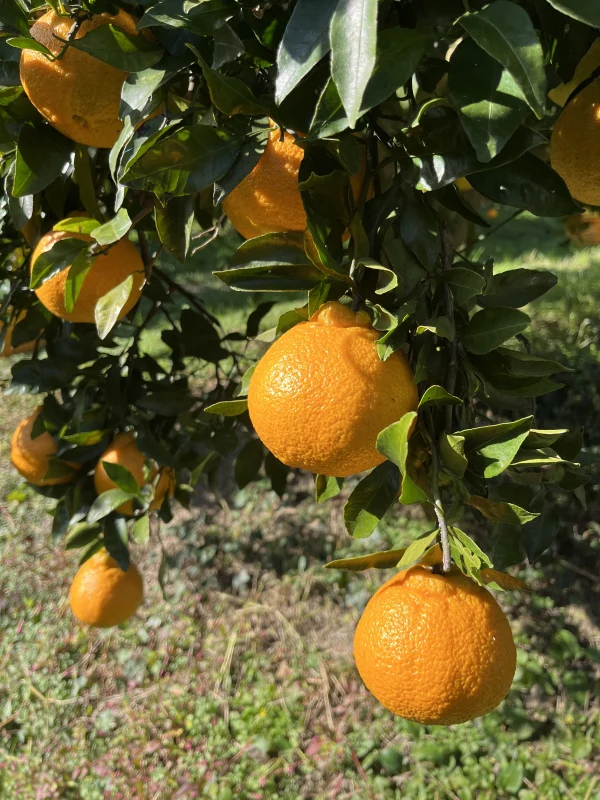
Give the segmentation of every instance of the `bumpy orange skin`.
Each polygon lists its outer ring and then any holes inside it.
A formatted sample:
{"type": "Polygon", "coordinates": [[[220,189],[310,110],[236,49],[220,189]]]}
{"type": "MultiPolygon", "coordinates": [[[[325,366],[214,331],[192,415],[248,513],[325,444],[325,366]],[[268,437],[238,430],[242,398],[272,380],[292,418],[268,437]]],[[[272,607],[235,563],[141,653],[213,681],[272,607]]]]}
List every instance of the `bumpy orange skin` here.
{"type": "Polygon", "coordinates": [[[382,705],[398,716],[424,724],[448,725],[461,723],[483,715],[494,709],[508,693],[516,670],[516,650],[507,618],[490,592],[456,570],[447,575],[433,574],[429,568],[417,566],[396,575],[377,591],[367,605],[355,631],[354,654],[357,668],[365,684],[382,705]]]}
{"type": "MultiPolygon", "coordinates": [[[[35,348],[36,342],[35,340],[13,347],[12,342],[12,336],[16,325],[26,317],[26,312],[24,309],[17,317],[9,322],[4,339],[4,343],[1,351],[0,352],[0,357],[6,357],[18,354],[32,352],[35,348]]],[[[2,330],[4,325],[2,321],[0,321],[0,331],[2,330]]]]}
{"type": "Polygon", "coordinates": [[[553,129],[550,144],[550,157],[552,166],[564,179],[573,197],[581,202],[596,206],[600,205],[600,78],[594,81],[571,100],[561,113],[553,129]]]}
{"type": "Polygon", "coordinates": [[[79,620],[93,627],[106,628],[120,624],[133,615],[143,601],[143,581],[137,567],[132,563],[125,573],[106,550],[102,549],[96,553],[81,566],[76,574],[71,586],[69,598],[72,611],[79,620]]]}
{"type": "MultiPolygon", "coordinates": [[[[42,54],[32,50],[22,50],[20,64],[21,82],[32,104],[58,131],[79,144],[100,148],[111,148],[117,140],[123,125],[119,117],[121,87],[129,74],[74,48],[69,48],[59,60],[51,61],[42,54]]],[[[56,38],[66,39],[72,27],[72,20],[49,11],[35,22],[30,30],[30,35],[57,56],[64,44],[56,38]]],[[[88,32],[103,25],[112,24],[130,34],[137,35],[135,19],[123,10],[115,16],[100,14],[82,24],[75,38],[83,38],[88,32]]]]}
{"type": "MultiPolygon", "coordinates": [[[[53,315],[72,322],[94,323],[94,310],[98,300],[132,274],[134,279],[133,286],[128,299],[119,315],[119,319],[125,316],[137,302],[141,294],[145,278],[143,261],[135,245],[127,239],[122,239],[96,258],[85,278],[79,295],[72,311],[67,313],[64,300],[65,288],[70,267],[59,272],[39,286],[34,292],[42,303],[53,315]]],[[[58,241],[69,237],[91,242],[92,238],[86,234],[53,230],[44,235],[38,243],[31,256],[31,270],[40,255],[50,249],[58,241]]]]}
{"type": "MultiPolygon", "coordinates": [[[[117,488],[115,483],[110,479],[104,467],[102,462],[116,463],[127,468],[136,480],[139,486],[142,487],[155,478],[158,472],[158,466],[151,469],[147,481],[144,477],[144,465],[146,458],[137,447],[132,433],[124,433],[116,435],[111,444],[100,458],[95,468],[94,479],[96,491],[99,495],[107,490],[117,488]]],[[[160,508],[166,495],[172,496],[175,489],[175,474],[172,468],[163,468],[155,490],[155,495],[150,506],[150,510],[156,510],[160,508]]],[[[129,501],[121,505],[117,510],[127,516],[132,516],[134,512],[133,502],[129,501]]]]}
{"type": "Polygon", "coordinates": [[[385,458],[375,450],[378,432],[417,406],[418,396],[408,361],[401,352],[395,352],[385,363],[379,359],[375,342],[380,334],[371,327],[369,316],[364,312],[356,313],[337,302],[329,302],[320,308],[310,321],[296,325],[275,342],[259,362],[250,382],[248,398],[250,416],[258,436],[270,451],[285,464],[329,476],[343,477],[369,469],[383,462],[385,458]]]}
{"type": "MultiPolygon", "coordinates": [[[[69,483],[73,478],[75,473],[53,478],[45,478],[51,459],[56,455],[57,445],[50,433],[46,432],[35,438],[31,438],[32,431],[35,421],[41,412],[41,408],[37,408],[31,416],[21,421],[13,434],[11,445],[11,462],[20,474],[31,484],[39,486],[48,486],[69,483]]],[[[80,465],[68,462],[64,462],[74,470],[80,469],[80,465]]]]}
{"type": "MultiPolygon", "coordinates": [[[[270,233],[292,231],[301,232],[306,229],[306,216],[298,184],[298,173],[305,151],[295,143],[295,137],[285,131],[282,140],[280,129],[271,131],[264,152],[254,170],[223,200],[223,208],[234,228],[247,239],[270,233]]],[[[360,194],[366,171],[366,161],[350,180],[356,202],[360,194]]]]}

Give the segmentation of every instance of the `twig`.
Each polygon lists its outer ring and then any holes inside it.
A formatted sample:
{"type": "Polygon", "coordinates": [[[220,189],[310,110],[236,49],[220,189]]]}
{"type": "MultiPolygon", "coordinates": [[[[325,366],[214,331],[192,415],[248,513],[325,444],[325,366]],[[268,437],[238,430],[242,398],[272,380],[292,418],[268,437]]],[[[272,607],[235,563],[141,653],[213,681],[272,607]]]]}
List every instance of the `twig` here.
{"type": "Polygon", "coordinates": [[[586,578],[596,584],[600,582],[600,577],[564,559],[559,559],[559,563],[566,568],[586,578]]]}
{"type": "Polygon", "coordinates": [[[440,532],[440,540],[442,551],[442,568],[443,572],[449,572],[451,567],[451,560],[449,538],[449,533],[439,490],[438,480],[439,466],[439,456],[438,452],[437,441],[434,440],[432,451],[432,492],[434,503],[434,508],[438,523],[440,532]]]}

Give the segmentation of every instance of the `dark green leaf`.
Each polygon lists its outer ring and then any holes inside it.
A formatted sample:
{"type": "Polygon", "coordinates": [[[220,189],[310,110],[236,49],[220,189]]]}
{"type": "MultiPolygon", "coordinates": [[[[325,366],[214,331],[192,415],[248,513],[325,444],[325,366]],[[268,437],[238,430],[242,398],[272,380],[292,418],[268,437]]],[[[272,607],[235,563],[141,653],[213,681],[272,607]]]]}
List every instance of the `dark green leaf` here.
{"type": "Polygon", "coordinates": [[[548,0],[549,4],[564,14],[583,23],[596,28],[600,28],[600,6],[592,0],[548,0]]]}
{"type": "Polygon", "coordinates": [[[554,507],[549,503],[544,502],[544,497],[539,497],[539,504],[541,513],[537,518],[523,527],[522,532],[523,542],[528,559],[532,564],[554,543],[558,531],[559,517],[554,507]]]}
{"type": "Polygon", "coordinates": [[[239,142],[228,133],[205,126],[196,125],[182,128],[175,133],[162,138],[129,163],[121,180],[126,185],[136,189],[153,191],[159,196],[164,194],[179,195],[194,194],[207,188],[224,176],[234,163],[239,149],[239,142]]]}
{"type": "Polygon", "coordinates": [[[155,217],[157,232],[160,240],[165,246],[182,264],[185,260],[189,249],[194,218],[194,209],[195,199],[193,195],[173,198],[164,206],[157,202],[155,209],[155,217]]]}
{"type": "Polygon", "coordinates": [[[398,496],[400,477],[399,469],[388,461],[378,466],[357,484],[350,496],[344,508],[344,522],[349,533],[356,538],[364,538],[370,536],[380,521],[398,496]]]}
{"type": "Polygon", "coordinates": [[[21,129],[18,140],[13,193],[15,197],[20,197],[41,192],[63,173],[70,162],[73,148],[73,144],[48,124],[41,122],[37,122],[33,124],[25,124],[21,129]]]}
{"type": "Polygon", "coordinates": [[[468,178],[473,188],[494,202],[528,210],[534,215],[556,217],[578,213],[580,210],[571,197],[570,193],[563,180],[549,165],[530,153],[526,153],[516,160],[501,167],[473,174],[469,174],[468,178]]]}
{"type": "Polygon", "coordinates": [[[331,23],[330,36],[332,54],[331,59],[331,68],[332,76],[349,119],[350,127],[354,127],[359,116],[364,93],[374,68],[376,59],[377,29],[377,0],[340,0],[333,15],[331,23]]]}
{"type": "Polygon", "coordinates": [[[204,36],[212,36],[225,20],[235,14],[239,7],[234,0],[160,0],[146,11],[138,24],[138,29],[154,26],[163,26],[169,28],[184,28],[204,36]]]}
{"type": "Polygon", "coordinates": [[[116,560],[120,568],[125,572],[129,569],[130,563],[130,559],[127,544],[128,540],[127,529],[127,522],[124,518],[111,515],[103,521],[104,539],[104,545],[109,554],[116,560]]]}
{"type": "Polygon", "coordinates": [[[443,432],[440,437],[440,455],[442,463],[446,469],[459,477],[463,477],[468,467],[468,461],[465,455],[465,438],[459,435],[451,434],[443,432]]]}
{"type": "Polygon", "coordinates": [[[284,494],[286,489],[287,479],[290,472],[290,468],[284,464],[271,453],[267,451],[264,461],[264,467],[266,475],[270,479],[272,490],[281,498],[284,494]]]}
{"type": "Polygon", "coordinates": [[[142,35],[132,35],[113,25],[109,24],[100,26],[91,30],[83,37],[73,39],[70,43],[70,47],[80,50],[118,69],[128,72],[138,72],[149,68],[156,64],[162,57],[164,51],[155,44],[150,42],[142,35]]]}
{"type": "Polygon", "coordinates": [[[434,385],[427,388],[427,389],[421,398],[418,407],[420,409],[428,405],[458,405],[463,403],[463,400],[447,392],[447,390],[441,386],[437,385],[434,385]]]}
{"type": "Polygon", "coordinates": [[[532,417],[527,417],[516,421],[463,430],[456,433],[465,439],[465,453],[469,460],[470,467],[487,478],[495,477],[503,472],[511,463],[528,435],[532,422],[532,417]]]}
{"type": "Polygon", "coordinates": [[[133,499],[136,496],[119,488],[108,490],[99,495],[94,501],[88,513],[87,520],[89,524],[94,524],[109,515],[124,503],[133,499]]]}
{"type": "Polygon", "coordinates": [[[287,25],[277,53],[277,69],[275,99],[279,105],[310,70],[314,66],[326,55],[330,48],[329,37],[330,21],[339,0],[321,0],[317,3],[312,0],[298,0],[287,25]]]}
{"type": "Polygon", "coordinates": [[[523,312],[509,308],[486,308],[476,313],[471,319],[462,332],[460,337],[465,348],[470,352],[476,354],[482,354],[489,353],[508,339],[523,331],[528,325],[531,318],[523,312]]]}
{"type": "Polygon", "coordinates": [[[65,292],[64,297],[66,312],[72,312],[86,277],[97,256],[90,255],[88,248],[82,248],[76,255],[70,267],[65,286],[65,292]]]}
{"type": "Polygon", "coordinates": [[[225,23],[215,31],[214,38],[214,46],[212,68],[218,69],[225,64],[234,61],[244,54],[245,50],[244,44],[230,25],[225,23]]]}
{"type": "Polygon", "coordinates": [[[120,464],[106,461],[101,462],[110,480],[115,483],[118,488],[131,495],[135,495],[139,493],[139,486],[136,479],[126,467],[120,464]]]}
{"type": "Polygon", "coordinates": [[[468,505],[472,506],[478,510],[489,520],[506,524],[515,525],[521,525],[531,521],[540,516],[536,512],[531,512],[512,503],[504,502],[492,502],[486,498],[473,495],[466,502],[468,505]]]}
{"type": "Polygon", "coordinates": [[[22,50],[32,50],[43,54],[51,60],[55,60],[52,53],[46,46],[29,36],[24,36],[22,37],[13,37],[6,40],[7,44],[14,48],[22,50]]]}
{"type": "Polygon", "coordinates": [[[322,503],[338,495],[343,487],[344,483],[344,478],[330,477],[332,476],[317,475],[315,481],[315,498],[318,503],[322,503]]]}
{"type": "Polygon", "coordinates": [[[204,61],[200,60],[205,79],[207,83],[213,105],[224,114],[231,116],[238,114],[245,114],[262,116],[265,112],[265,108],[261,105],[247,85],[241,80],[224,74],[216,70],[211,69],[204,61]]]}
{"type": "Polygon", "coordinates": [[[467,301],[481,293],[485,286],[485,280],[482,275],[473,270],[462,267],[453,267],[442,273],[441,278],[450,285],[453,294],[456,301],[459,305],[464,305],[467,301]]]}
{"type": "Polygon", "coordinates": [[[243,489],[247,484],[253,481],[257,478],[263,462],[264,450],[262,443],[257,439],[250,439],[244,446],[238,455],[235,463],[234,474],[236,483],[239,489],[243,489]]]}
{"type": "Polygon", "coordinates": [[[50,249],[39,255],[35,262],[31,273],[30,288],[35,289],[39,287],[43,282],[52,277],[59,272],[69,267],[81,253],[87,252],[89,246],[87,242],[72,238],[68,238],[56,241],[50,249]]]}
{"type": "Polygon", "coordinates": [[[528,114],[528,107],[514,78],[497,60],[489,55],[472,40],[466,38],[456,49],[451,58],[448,81],[449,97],[459,113],[463,126],[480,162],[488,162],[498,154],[528,114]]]}
{"type": "Polygon", "coordinates": [[[558,278],[552,273],[545,270],[536,270],[524,268],[510,270],[494,275],[488,286],[485,294],[480,297],[478,301],[479,305],[486,307],[494,307],[501,306],[515,308],[519,308],[535,300],[547,292],[556,285],[558,278]]]}
{"type": "Polygon", "coordinates": [[[503,65],[516,81],[528,103],[538,118],[543,117],[546,100],[546,78],[544,64],[544,54],[532,21],[524,9],[509,0],[497,0],[480,10],[462,16],[459,22],[482,49],[503,65]]]}
{"type": "Polygon", "coordinates": [[[253,120],[250,130],[243,142],[235,161],[230,169],[216,182],[214,200],[215,204],[221,203],[228,194],[251,173],[263,154],[269,137],[270,125],[268,119],[264,118],[259,120],[253,120]]]}
{"type": "Polygon", "coordinates": [[[557,441],[553,444],[553,448],[558,455],[562,458],[571,461],[577,458],[583,446],[583,428],[578,428],[571,431],[564,432],[557,441]]]}
{"type": "Polygon", "coordinates": [[[14,0],[0,0],[0,21],[10,28],[17,30],[26,35],[29,33],[29,26],[25,12],[19,3],[15,3],[14,0]]]}
{"type": "Polygon", "coordinates": [[[192,59],[192,54],[188,53],[185,57],[178,58],[168,55],[153,67],[137,72],[132,72],[124,82],[121,93],[120,118],[131,115],[135,124],[143,119],[149,108],[153,107],[155,103],[149,100],[154,96],[161,96],[159,90],[184,68],[192,59]]]}
{"type": "Polygon", "coordinates": [[[204,408],[205,412],[229,417],[230,416],[237,416],[247,411],[248,405],[247,399],[236,399],[238,400],[224,401],[215,403],[204,408]]]}
{"type": "Polygon", "coordinates": [[[133,275],[129,275],[125,280],[112,289],[105,295],[98,300],[94,308],[94,317],[99,338],[104,339],[110,332],[116,323],[123,308],[127,302],[131,293],[133,286],[133,275]]]}

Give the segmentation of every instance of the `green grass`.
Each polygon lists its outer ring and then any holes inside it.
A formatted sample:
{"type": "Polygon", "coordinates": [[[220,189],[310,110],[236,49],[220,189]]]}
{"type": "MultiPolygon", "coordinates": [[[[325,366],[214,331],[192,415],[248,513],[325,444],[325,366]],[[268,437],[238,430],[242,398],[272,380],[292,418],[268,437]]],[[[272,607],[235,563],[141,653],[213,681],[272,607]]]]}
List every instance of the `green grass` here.
{"type": "MultiPolygon", "coordinates": [[[[598,761],[600,750],[598,584],[593,578],[600,555],[597,496],[592,490],[587,510],[565,507],[562,539],[537,565],[518,572],[535,588],[532,595],[504,594],[499,598],[509,615],[519,649],[519,667],[509,698],[486,718],[448,729],[422,726],[391,717],[364,689],[352,662],[352,635],[358,616],[374,589],[389,573],[352,574],[322,569],[329,559],[403,545],[428,527],[423,517],[398,510],[366,541],[353,541],[343,532],[341,498],[316,506],[309,476],[298,476],[281,503],[264,483],[227,496],[227,504],[201,489],[190,512],[180,510],[163,534],[170,561],[165,601],[157,583],[158,548],[134,551],[147,585],[145,606],[126,626],[105,632],[90,631],[73,621],[66,597],[78,556],[51,546],[46,501],[22,486],[7,464],[9,438],[15,423],[35,405],[35,398],[7,395],[0,399],[0,558],[0,800],[169,800],[173,798],[249,798],[256,800],[317,798],[440,799],[594,800],[599,796],[598,761]]],[[[537,404],[542,424],[565,413],[584,422],[595,406],[600,288],[600,252],[562,247],[560,221],[547,228],[530,219],[518,222],[523,236],[501,228],[484,245],[505,266],[545,266],[560,272],[560,285],[534,310],[532,345],[542,353],[558,347],[564,358],[583,367],[557,400],[537,404]]],[[[227,242],[203,251],[185,277],[213,310],[225,311],[226,329],[242,329],[249,296],[230,292],[205,277],[226,254],[227,242]]],[[[0,381],[6,386],[9,365],[0,365],[0,381]]]]}

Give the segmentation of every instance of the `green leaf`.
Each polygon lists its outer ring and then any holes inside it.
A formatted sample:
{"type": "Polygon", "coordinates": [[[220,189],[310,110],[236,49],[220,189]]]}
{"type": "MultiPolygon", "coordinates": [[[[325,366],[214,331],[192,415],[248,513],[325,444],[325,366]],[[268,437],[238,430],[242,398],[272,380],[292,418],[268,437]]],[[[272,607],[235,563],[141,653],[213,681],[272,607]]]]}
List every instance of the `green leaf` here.
{"type": "Polygon", "coordinates": [[[600,28],[600,6],[589,0],[548,0],[549,4],[562,13],[585,24],[596,28],[600,28]]]}
{"type": "Polygon", "coordinates": [[[303,234],[290,232],[266,234],[244,242],[238,249],[230,261],[231,268],[212,273],[233,289],[240,291],[292,291],[310,289],[324,280],[324,274],[314,266],[303,250],[303,234]]]}
{"type": "Polygon", "coordinates": [[[266,117],[259,120],[253,120],[248,133],[232,166],[218,181],[215,186],[214,200],[215,204],[221,203],[228,194],[251,173],[263,154],[267,143],[270,131],[270,123],[266,117]]]}
{"type": "Polygon", "coordinates": [[[64,172],[71,160],[73,144],[48,124],[41,122],[23,125],[19,133],[16,158],[13,191],[14,197],[21,197],[31,194],[37,194],[45,189],[64,172]]]}
{"type": "Polygon", "coordinates": [[[553,443],[553,448],[558,455],[562,458],[571,461],[577,458],[583,446],[583,428],[578,428],[571,431],[565,431],[555,443],[553,443]]]}
{"type": "Polygon", "coordinates": [[[421,334],[425,332],[430,332],[440,337],[453,341],[455,337],[455,330],[453,321],[444,315],[427,321],[417,327],[416,333],[421,334]]]}
{"type": "Polygon", "coordinates": [[[88,248],[84,248],[79,251],[75,257],[69,269],[65,289],[64,296],[65,308],[68,313],[72,312],[86,277],[96,259],[96,255],[91,255],[88,248]]]}
{"type": "Polygon", "coordinates": [[[372,270],[378,272],[377,285],[375,289],[375,294],[382,295],[394,289],[398,286],[398,278],[395,272],[388,267],[383,266],[372,258],[362,258],[357,261],[357,266],[372,270]]]}
{"type": "Polygon", "coordinates": [[[545,502],[543,496],[539,496],[538,503],[541,513],[537,518],[523,527],[522,532],[522,539],[527,557],[532,564],[554,543],[558,532],[559,518],[555,508],[549,503],[545,502]]]}
{"type": "MultiPolygon", "coordinates": [[[[568,433],[567,429],[546,430],[534,429],[532,428],[529,433],[522,446],[523,448],[532,449],[545,448],[551,446],[562,436],[568,433]]],[[[571,457],[575,458],[579,451],[579,450],[571,457]]]]}
{"type": "Polygon", "coordinates": [[[522,787],[524,775],[524,769],[523,764],[519,761],[514,761],[511,763],[507,763],[503,765],[498,774],[497,783],[499,789],[511,795],[517,795],[522,787]]]}
{"type": "Polygon", "coordinates": [[[65,538],[64,543],[65,550],[78,549],[96,541],[100,533],[100,528],[95,525],[91,526],[86,522],[80,522],[73,526],[65,538]]]}
{"type": "Polygon", "coordinates": [[[49,58],[50,61],[55,60],[52,52],[47,47],[30,36],[24,36],[20,37],[12,37],[6,40],[7,44],[14,48],[22,50],[30,50],[38,52],[49,58]]]}
{"type": "Polygon", "coordinates": [[[451,58],[448,80],[449,98],[458,111],[464,129],[480,161],[488,162],[498,154],[525,118],[529,110],[519,87],[512,75],[494,58],[489,55],[470,39],[466,39],[458,45],[451,58]]]}
{"type": "Polygon", "coordinates": [[[407,462],[409,451],[409,438],[414,426],[417,416],[417,412],[407,412],[401,419],[381,431],[377,438],[376,446],[378,451],[384,455],[387,459],[399,467],[402,477],[400,503],[407,504],[430,502],[430,498],[424,489],[416,483],[407,470],[407,462]]]}
{"type": "Polygon", "coordinates": [[[398,495],[400,476],[398,468],[390,462],[383,462],[358,483],[352,492],[344,508],[344,522],[349,533],[356,538],[364,538],[370,536],[398,495]]]}
{"type": "Polygon", "coordinates": [[[405,548],[404,549],[390,550],[380,552],[351,558],[334,560],[325,565],[325,569],[345,569],[356,572],[363,571],[370,568],[387,569],[396,567],[405,552],[405,548]]]}
{"type": "Polygon", "coordinates": [[[126,235],[131,228],[132,223],[126,208],[121,208],[113,219],[104,224],[95,227],[91,233],[92,238],[102,246],[107,246],[118,241],[126,235]]]}
{"type": "Polygon", "coordinates": [[[153,109],[156,100],[164,95],[160,90],[192,61],[192,54],[187,52],[185,56],[177,57],[166,55],[154,66],[144,70],[131,73],[124,82],[121,92],[120,118],[130,117],[134,125],[143,120],[147,115],[149,109],[153,109]]]}
{"type": "Polygon", "coordinates": [[[129,552],[127,545],[128,540],[127,529],[127,521],[122,517],[111,516],[105,519],[103,524],[104,536],[104,545],[109,553],[117,562],[122,571],[128,571],[130,564],[129,552]]]}
{"type": "Polygon", "coordinates": [[[243,489],[248,484],[257,478],[263,462],[264,450],[262,443],[257,439],[250,439],[244,446],[239,453],[235,462],[234,475],[236,483],[239,489],[243,489]]]}
{"type": "Polygon", "coordinates": [[[160,240],[165,246],[182,264],[185,260],[190,246],[194,217],[195,196],[191,195],[172,198],[165,206],[156,202],[155,211],[155,217],[157,232],[160,240]]]}
{"type": "Polygon", "coordinates": [[[128,72],[137,72],[150,68],[162,58],[164,51],[155,44],[150,42],[142,35],[132,35],[113,25],[109,24],[100,26],[90,31],[84,37],[73,39],[70,43],[70,47],[80,50],[118,69],[128,72]]]}
{"type": "Polygon", "coordinates": [[[210,94],[213,105],[220,111],[228,116],[240,114],[258,115],[262,116],[265,112],[265,108],[261,105],[248,86],[242,81],[212,69],[201,59],[199,59],[210,94]]]}
{"type": "Polygon", "coordinates": [[[442,432],[439,443],[441,461],[445,468],[459,477],[463,477],[468,467],[468,461],[465,455],[465,439],[463,436],[442,432]]]}
{"type": "Polygon", "coordinates": [[[429,547],[434,544],[438,536],[439,531],[437,529],[423,538],[418,539],[412,542],[407,548],[398,564],[399,567],[407,568],[417,562],[429,547]]]}
{"type": "Polygon", "coordinates": [[[330,477],[332,476],[317,475],[315,479],[315,498],[317,503],[322,503],[338,495],[343,487],[344,483],[344,478],[330,477]]]}
{"type": "Polygon", "coordinates": [[[330,289],[330,282],[325,281],[310,289],[308,293],[308,315],[310,319],[326,300],[330,289]]]}
{"type": "Polygon", "coordinates": [[[503,472],[511,463],[528,435],[532,423],[533,417],[527,417],[516,421],[463,430],[456,433],[465,439],[465,454],[468,458],[470,467],[487,478],[495,477],[503,472]]]}
{"type": "Polygon", "coordinates": [[[110,332],[118,320],[121,312],[128,300],[132,289],[134,280],[133,275],[129,274],[125,280],[116,286],[97,301],[94,310],[94,317],[99,338],[104,339],[110,332]]]}
{"type": "Polygon", "coordinates": [[[547,292],[556,285],[558,278],[552,273],[545,270],[536,270],[524,268],[510,270],[494,275],[489,283],[485,294],[479,298],[478,303],[484,307],[502,307],[520,308],[535,300],[547,292]]]}
{"type": "Polygon", "coordinates": [[[321,0],[317,4],[311,0],[297,0],[277,52],[277,73],[275,83],[275,103],[280,104],[308,73],[330,50],[329,35],[330,21],[339,0],[321,0]]]}
{"type": "Polygon", "coordinates": [[[145,514],[137,519],[131,527],[131,537],[136,544],[141,545],[145,545],[149,542],[150,536],[150,522],[149,515],[145,514]]]}
{"type": "Polygon", "coordinates": [[[265,473],[271,482],[271,488],[281,499],[286,491],[287,479],[290,472],[290,468],[284,464],[271,453],[267,451],[264,461],[264,467],[265,473]]]}
{"type": "Polygon", "coordinates": [[[485,280],[483,276],[473,270],[462,267],[451,267],[439,277],[450,285],[454,298],[459,305],[463,305],[473,297],[480,295],[485,286],[485,280]]]}
{"type": "Polygon", "coordinates": [[[102,224],[96,219],[91,218],[67,217],[54,225],[52,230],[59,231],[64,231],[80,233],[89,235],[102,224]]]}
{"type": "Polygon", "coordinates": [[[509,0],[497,0],[478,11],[461,16],[459,22],[480,47],[493,58],[500,62],[513,77],[536,116],[541,119],[544,115],[547,89],[544,62],[544,54],[533,23],[525,10],[509,0]]]}
{"type": "Polygon", "coordinates": [[[140,29],[152,26],[160,26],[168,28],[183,28],[203,36],[213,36],[218,29],[226,19],[232,16],[238,11],[239,7],[234,0],[159,0],[152,7],[145,12],[137,27],[140,29]]]}
{"type": "Polygon", "coordinates": [[[72,238],[68,238],[56,241],[50,249],[43,253],[36,259],[31,272],[30,289],[36,289],[45,281],[52,277],[59,272],[69,267],[81,253],[87,253],[89,245],[87,242],[72,238]]]}
{"type": "Polygon", "coordinates": [[[549,165],[530,153],[527,153],[511,163],[494,169],[467,175],[472,186],[485,197],[497,203],[527,210],[538,216],[556,217],[579,213],[579,206],[574,202],[564,181],[549,165]]]}
{"type": "Polygon", "coordinates": [[[470,353],[481,354],[489,353],[508,339],[523,331],[529,325],[530,317],[523,312],[509,308],[486,308],[476,313],[469,321],[460,336],[463,345],[470,353]]]}
{"type": "Polygon", "coordinates": [[[499,358],[503,369],[508,374],[515,377],[548,377],[557,373],[568,372],[573,372],[574,370],[555,361],[542,358],[538,356],[530,355],[529,353],[504,347],[499,347],[494,355],[499,358]]]}
{"type": "Polygon", "coordinates": [[[531,521],[539,516],[539,513],[531,512],[512,503],[504,502],[492,502],[486,498],[473,495],[465,502],[469,505],[477,509],[489,520],[506,524],[519,526],[531,521]]]}
{"type": "Polygon", "coordinates": [[[420,400],[418,407],[420,409],[428,405],[455,405],[462,404],[463,400],[447,392],[447,390],[441,386],[437,385],[432,385],[425,391],[420,400]]]}
{"type": "Polygon", "coordinates": [[[333,15],[330,31],[331,51],[331,73],[349,120],[350,127],[354,127],[359,116],[364,93],[374,68],[376,59],[377,23],[377,0],[340,0],[333,15]]]}
{"type": "Polygon", "coordinates": [[[202,125],[180,128],[176,133],[162,137],[139,156],[130,161],[121,179],[121,183],[136,189],[152,191],[161,196],[165,194],[176,195],[195,194],[207,188],[223,177],[235,162],[239,149],[239,141],[226,132],[202,125]]]}
{"type": "Polygon", "coordinates": [[[247,411],[248,405],[247,399],[239,399],[235,400],[218,402],[204,408],[205,412],[229,417],[232,416],[237,416],[247,411]]]}
{"type": "Polygon", "coordinates": [[[78,187],[81,202],[87,213],[93,218],[100,218],[101,214],[98,205],[90,157],[89,150],[86,146],[77,143],[75,149],[74,172],[74,177],[78,187]]]}
{"type": "Polygon", "coordinates": [[[239,387],[238,396],[242,397],[246,397],[248,392],[251,379],[254,372],[257,366],[258,362],[248,368],[244,374],[241,382],[239,387]]]}
{"type": "Polygon", "coordinates": [[[110,480],[115,483],[118,488],[130,495],[138,495],[140,488],[136,479],[126,467],[120,464],[106,461],[101,462],[110,480]]]}
{"type": "Polygon", "coordinates": [[[20,3],[15,3],[14,0],[0,0],[0,21],[10,28],[21,32],[27,35],[29,32],[29,26],[25,12],[20,3]]]}
{"type": "Polygon", "coordinates": [[[94,501],[91,506],[87,516],[87,520],[89,524],[94,524],[109,515],[124,503],[131,500],[137,496],[118,488],[108,490],[99,495],[94,501]]]}
{"type": "Polygon", "coordinates": [[[212,69],[218,69],[225,64],[230,63],[236,60],[245,53],[245,48],[244,44],[229,24],[225,23],[215,31],[214,38],[214,47],[212,69]]]}

